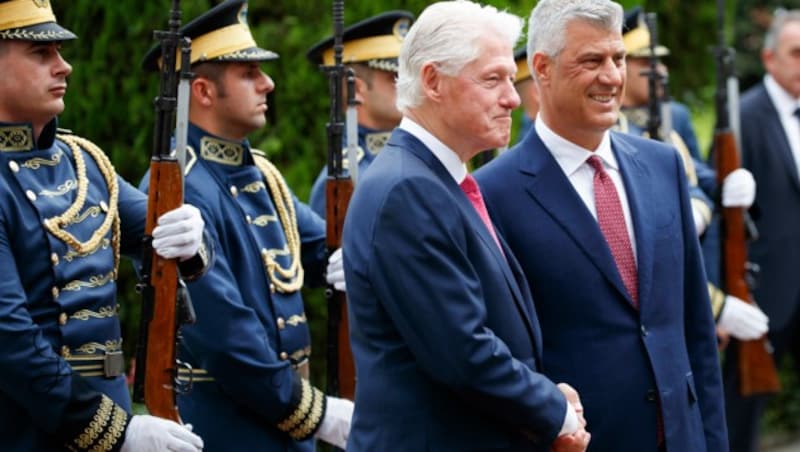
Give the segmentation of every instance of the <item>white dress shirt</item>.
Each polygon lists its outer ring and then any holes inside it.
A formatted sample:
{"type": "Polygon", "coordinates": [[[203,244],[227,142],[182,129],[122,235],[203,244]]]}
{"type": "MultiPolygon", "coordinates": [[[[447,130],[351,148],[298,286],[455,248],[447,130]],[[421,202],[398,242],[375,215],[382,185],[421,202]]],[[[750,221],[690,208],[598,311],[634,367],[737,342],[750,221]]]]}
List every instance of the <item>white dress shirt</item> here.
{"type": "Polygon", "coordinates": [[[461,161],[456,153],[428,131],[408,117],[404,116],[398,126],[418,139],[429,149],[444,166],[453,179],[459,184],[465,179],[467,172],[465,163],[461,161]]]}
{"type": "Polygon", "coordinates": [[[536,120],[534,124],[535,130],[553,156],[575,190],[594,218],[597,219],[593,184],[594,170],[587,162],[589,157],[596,155],[602,160],[603,166],[615,185],[623,210],[627,230],[635,259],[637,259],[636,243],[628,199],[626,191],[619,168],[619,165],[612,151],[610,141],[610,134],[607,130],[600,144],[595,150],[589,150],[581,147],[559,136],[548,127],[543,120],[536,120]]]}
{"type": "Polygon", "coordinates": [[[766,75],[764,79],[765,88],[772,102],[776,109],[791,150],[800,178],[800,119],[794,115],[795,110],[800,106],[800,102],[793,97],[776,82],[772,76],[766,75]]]}

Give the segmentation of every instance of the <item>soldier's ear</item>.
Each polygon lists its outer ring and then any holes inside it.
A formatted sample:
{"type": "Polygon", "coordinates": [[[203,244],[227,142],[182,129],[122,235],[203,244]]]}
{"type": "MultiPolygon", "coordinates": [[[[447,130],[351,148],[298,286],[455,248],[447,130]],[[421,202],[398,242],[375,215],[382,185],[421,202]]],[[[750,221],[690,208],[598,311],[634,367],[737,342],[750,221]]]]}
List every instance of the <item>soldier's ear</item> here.
{"type": "Polygon", "coordinates": [[[191,89],[192,101],[202,106],[207,107],[211,106],[216,95],[216,86],[212,81],[202,76],[198,76],[191,82],[191,89]]]}
{"type": "Polygon", "coordinates": [[[369,88],[368,83],[360,77],[355,77],[354,81],[355,91],[355,100],[360,103],[363,102],[365,97],[364,94],[369,88]]]}

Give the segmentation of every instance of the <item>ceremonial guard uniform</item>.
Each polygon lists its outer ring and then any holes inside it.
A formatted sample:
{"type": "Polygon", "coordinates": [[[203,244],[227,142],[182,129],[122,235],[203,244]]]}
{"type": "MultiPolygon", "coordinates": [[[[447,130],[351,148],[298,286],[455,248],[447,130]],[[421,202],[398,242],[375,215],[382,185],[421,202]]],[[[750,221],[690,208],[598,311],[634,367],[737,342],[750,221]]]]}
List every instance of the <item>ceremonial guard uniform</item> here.
{"type": "MultiPolygon", "coordinates": [[[[248,140],[233,141],[216,136],[190,121],[185,178],[185,199],[199,208],[217,248],[215,264],[206,277],[188,285],[198,319],[198,323],[183,328],[180,358],[192,367],[180,373],[180,380],[193,380],[192,391],[177,398],[181,416],[203,437],[206,451],[238,450],[309,451],[314,449],[312,437],[326,413],[326,396],[308,382],[309,356],[311,352],[309,327],[300,290],[303,286],[324,284],[323,272],[326,261],[324,221],[296,199],[278,170],[259,151],[251,148],[248,140]]],[[[181,33],[193,39],[192,62],[261,62],[278,58],[276,53],[257,47],[246,22],[247,6],[244,1],[230,1],[218,5],[185,25],[181,33]]],[[[144,58],[144,69],[156,70],[161,48],[155,48],[144,58]]],[[[146,175],[139,188],[146,189],[149,181],[146,175]]]]}
{"type": "MultiPolygon", "coordinates": [[[[405,11],[389,11],[359,22],[345,29],[343,35],[343,52],[342,57],[344,65],[363,64],[373,70],[397,73],[397,57],[404,38],[414,18],[412,13],[405,11]]],[[[361,176],[387,142],[392,130],[379,130],[362,125],[363,118],[359,118],[358,131],[358,175],[361,176]]],[[[315,212],[324,218],[326,216],[325,183],[328,175],[327,167],[323,167],[312,187],[309,204],[315,212]]],[[[313,46],[307,53],[308,59],[315,65],[331,66],[334,64],[333,37],[329,37],[313,46]]],[[[346,175],[349,167],[346,148],[343,152],[343,166],[346,175]]],[[[345,98],[342,105],[346,105],[345,98]]],[[[347,138],[343,134],[343,141],[347,138]]],[[[398,112],[397,123],[400,117],[398,112]]]]}
{"type": "MultiPolygon", "coordinates": [[[[4,269],[0,285],[0,406],[0,449],[8,451],[91,450],[100,451],[120,450],[130,418],[130,399],[125,379],[116,282],[120,253],[139,257],[147,205],[145,195],[119,177],[102,150],[88,140],[57,128],[57,119],[52,119],[36,139],[32,124],[0,122],[0,268],[4,269]]],[[[73,33],[57,25],[48,1],[20,1],[0,2],[0,39],[49,42],[76,39],[73,33]],[[12,28],[4,21],[22,17],[12,28]]]]}

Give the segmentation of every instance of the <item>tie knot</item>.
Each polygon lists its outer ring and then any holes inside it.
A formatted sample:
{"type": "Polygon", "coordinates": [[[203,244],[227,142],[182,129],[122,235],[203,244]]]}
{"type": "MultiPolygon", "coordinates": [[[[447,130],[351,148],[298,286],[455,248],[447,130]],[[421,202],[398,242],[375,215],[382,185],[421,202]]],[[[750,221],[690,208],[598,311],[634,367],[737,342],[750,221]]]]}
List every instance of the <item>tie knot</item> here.
{"type": "Polygon", "coordinates": [[[471,174],[467,174],[463,181],[460,184],[462,191],[469,195],[474,193],[479,192],[478,185],[474,178],[471,174]]]}
{"type": "Polygon", "coordinates": [[[587,163],[593,168],[596,173],[600,174],[605,173],[601,158],[596,155],[592,155],[587,159],[587,163]]]}
{"type": "Polygon", "coordinates": [[[800,119],[800,107],[798,107],[793,111],[793,115],[799,119],[800,119]]]}

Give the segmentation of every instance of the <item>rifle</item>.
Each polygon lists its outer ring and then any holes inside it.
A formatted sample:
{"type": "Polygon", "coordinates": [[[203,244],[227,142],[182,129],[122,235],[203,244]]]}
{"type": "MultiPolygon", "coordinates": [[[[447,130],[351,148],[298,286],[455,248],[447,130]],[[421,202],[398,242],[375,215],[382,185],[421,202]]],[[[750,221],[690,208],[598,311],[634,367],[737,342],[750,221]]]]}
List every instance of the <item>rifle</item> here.
{"type": "MultiPolygon", "coordinates": [[[[719,46],[715,51],[717,64],[716,121],[713,146],[718,183],[720,187],[728,174],[740,167],[740,159],[735,135],[731,127],[728,105],[728,80],[733,74],[734,51],[725,45],[724,26],[724,0],[718,0],[718,20],[719,46]]],[[[721,207],[721,286],[724,292],[753,304],[753,300],[750,293],[747,256],[746,231],[746,212],[740,207],[721,207]]],[[[771,348],[765,336],[759,339],[738,342],[738,370],[740,382],[739,392],[743,396],[773,393],[780,391],[780,386],[774,361],[771,355],[771,348]]]]}
{"type": "MultiPolygon", "coordinates": [[[[329,120],[326,126],[328,139],[327,160],[328,177],[326,183],[326,244],[330,254],[341,246],[342,232],[346,211],[353,189],[353,181],[344,174],[342,154],[342,137],[344,125],[342,115],[342,92],[346,71],[342,60],[344,24],[344,0],[333,0],[334,54],[334,62],[333,66],[323,68],[327,73],[331,98],[329,120]]],[[[355,374],[353,357],[349,345],[349,330],[345,294],[329,286],[325,292],[328,309],[327,342],[327,392],[332,395],[338,395],[353,400],[355,391],[355,374]]],[[[348,86],[349,97],[354,95],[354,89],[348,86]]],[[[357,162],[350,160],[351,165],[357,162]]]]}
{"type": "Polygon", "coordinates": [[[667,137],[661,137],[662,116],[661,105],[661,96],[659,92],[659,87],[664,85],[663,75],[659,73],[658,67],[660,62],[656,52],[658,40],[656,17],[656,13],[646,13],[645,20],[650,36],[649,48],[650,52],[649,59],[649,67],[645,74],[648,79],[648,116],[647,127],[649,138],[660,141],[667,137]]]}
{"type": "Polygon", "coordinates": [[[152,232],[160,215],[183,205],[183,172],[188,116],[188,88],[192,75],[190,71],[190,41],[179,33],[181,14],[179,0],[173,0],[169,23],[169,31],[155,31],[154,35],[161,43],[162,64],[159,94],[154,101],[156,113],[154,140],[150,166],[150,176],[141,273],[141,280],[138,286],[143,298],[134,387],[134,400],[144,402],[152,415],[180,422],[175,395],[188,391],[192,383],[180,383],[177,379],[177,367],[184,365],[176,360],[176,348],[180,339],[179,330],[181,324],[194,322],[194,313],[187,289],[179,278],[177,260],[160,258],[152,249],[152,232]],[[176,153],[171,153],[171,140],[173,115],[175,120],[176,153]],[[181,54],[180,75],[177,71],[176,56],[179,46],[181,54]]]}

